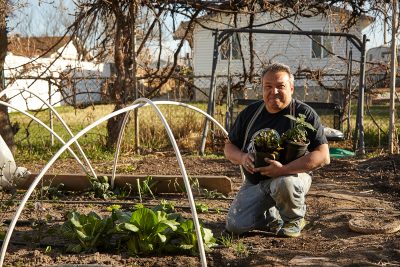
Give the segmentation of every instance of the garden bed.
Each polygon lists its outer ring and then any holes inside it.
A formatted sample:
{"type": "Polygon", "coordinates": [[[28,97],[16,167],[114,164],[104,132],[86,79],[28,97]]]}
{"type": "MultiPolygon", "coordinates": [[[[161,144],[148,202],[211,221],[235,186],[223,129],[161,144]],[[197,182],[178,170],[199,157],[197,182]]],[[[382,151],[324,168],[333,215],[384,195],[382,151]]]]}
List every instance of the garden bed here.
{"type": "MultiPolygon", "coordinates": [[[[400,218],[400,157],[381,156],[373,159],[362,160],[350,159],[333,160],[331,165],[315,172],[312,188],[307,198],[308,211],[306,218],[309,223],[305,228],[301,237],[293,239],[276,237],[266,232],[257,231],[240,237],[234,236],[230,243],[229,236],[224,233],[224,223],[227,210],[241,183],[238,166],[234,166],[222,157],[204,158],[186,155],[183,159],[189,175],[226,175],[233,180],[233,192],[225,198],[211,192],[193,191],[196,203],[201,203],[208,207],[208,212],[199,213],[199,217],[204,226],[212,230],[216,238],[220,238],[220,246],[206,253],[208,266],[246,266],[285,265],[317,262],[317,265],[381,265],[385,264],[400,265],[400,233],[388,234],[360,234],[349,230],[348,223],[351,218],[365,216],[400,218]]],[[[57,196],[55,200],[49,200],[49,195],[38,190],[24,209],[13,235],[5,259],[5,266],[57,266],[79,264],[102,266],[199,266],[200,261],[198,256],[178,254],[166,255],[131,256],[124,248],[88,253],[73,254],[64,252],[69,241],[58,234],[57,229],[65,220],[66,212],[76,210],[83,214],[95,211],[102,215],[109,214],[107,208],[112,204],[120,203],[123,210],[132,210],[135,204],[141,203],[136,193],[133,197],[104,199],[94,198],[91,193],[80,194],[68,192],[57,196]]],[[[126,174],[165,175],[179,175],[179,168],[175,157],[171,152],[137,158],[121,158],[119,171],[126,174]]],[[[148,195],[143,197],[143,204],[150,207],[159,204],[162,199],[174,202],[177,211],[187,218],[191,218],[188,200],[184,193],[155,195],[155,199],[148,195]]],[[[82,173],[80,167],[72,160],[60,160],[51,168],[51,173],[82,173]]],[[[16,208],[14,203],[2,217],[4,224],[1,229],[6,231],[6,224],[11,219],[16,208]]],[[[94,167],[98,173],[110,173],[110,165],[102,162],[94,162],[94,167]]],[[[32,164],[26,162],[21,164],[27,167],[33,172],[39,172],[45,162],[32,164]]],[[[2,199],[6,200],[10,196],[3,193],[2,199]]],[[[22,198],[21,191],[13,199],[22,198]]]]}

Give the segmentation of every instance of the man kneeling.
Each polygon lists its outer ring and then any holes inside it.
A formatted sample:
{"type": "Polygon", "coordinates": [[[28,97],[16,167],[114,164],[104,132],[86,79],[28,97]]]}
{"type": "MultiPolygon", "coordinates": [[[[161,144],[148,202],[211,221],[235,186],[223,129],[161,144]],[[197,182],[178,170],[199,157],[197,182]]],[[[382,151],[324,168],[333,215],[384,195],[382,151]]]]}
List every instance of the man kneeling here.
{"type": "Polygon", "coordinates": [[[224,151],[226,158],[235,164],[241,165],[244,169],[246,178],[230,207],[227,217],[226,228],[229,232],[240,234],[255,229],[268,229],[281,236],[298,237],[306,223],[304,218],[306,211],[305,197],[311,185],[312,179],[309,173],[314,170],[330,163],[329,150],[326,138],[319,117],[313,109],[302,102],[292,98],[294,90],[294,78],[288,66],[277,63],[266,67],[262,76],[263,100],[250,105],[239,114],[229,134],[229,139],[225,145],[224,151]],[[291,162],[284,164],[276,160],[265,159],[269,166],[256,168],[254,164],[254,155],[251,151],[253,135],[262,129],[274,129],[281,135],[292,127],[291,120],[284,115],[297,116],[304,113],[307,122],[314,127],[315,131],[307,130],[307,136],[310,142],[308,149],[309,153],[291,162]]]}

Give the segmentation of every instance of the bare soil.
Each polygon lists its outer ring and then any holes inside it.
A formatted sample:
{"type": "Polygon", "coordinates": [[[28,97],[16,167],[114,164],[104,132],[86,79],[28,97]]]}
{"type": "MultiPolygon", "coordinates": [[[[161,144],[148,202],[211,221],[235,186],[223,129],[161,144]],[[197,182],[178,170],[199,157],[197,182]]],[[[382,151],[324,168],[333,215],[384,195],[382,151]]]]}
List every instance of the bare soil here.
{"type": "MultiPolygon", "coordinates": [[[[313,185],[307,197],[307,225],[299,238],[281,238],[266,232],[257,231],[235,238],[233,244],[228,247],[220,246],[207,253],[207,266],[280,266],[297,265],[320,266],[400,266],[400,232],[385,234],[362,234],[350,230],[348,223],[351,218],[375,218],[381,218],[392,222],[400,219],[400,156],[396,156],[382,156],[370,159],[333,159],[330,165],[314,172],[313,185]]],[[[71,254],[65,253],[65,246],[68,241],[58,235],[56,229],[63,222],[66,211],[75,210],[84,213],[94,210],[103,214],[111,202],[121,201],[127,209],[139,200],[131,199],[105,201],[90,199],[80,194],[67,194],[59,200],[78,200],[83,202],[70,203],[59,201],[51,203],[38,200],[41,196],[37,193],[25,208],[8,247],[4,266],[76,266],[80,265],[99,266],[200,266],[199,257],[182,255],[155,255],[144,257],[132,257],[122,249],[118,251],[101,251],[94,253],[71,254]],[[40,220],[45,220],[46,224],[39,224],[40,220]],[[88,200],[97,202],[84,203],[88,200]]],[[[226,175],[232,179],[234,190],[228,198],[208,199],[196,194],[195,200],[221,211],[198,214],[205,226],[212,229],[215,237],[224,236],[224,224],[226,213],[231,201],[241,184],[239,168],[222,158],[202,158],[197,156],[185,155],[184,160],[189,175],[226,175]]],[[[120,172],[154,175],[159,174],[179,174],[178,164],[172,153],[157,153],[150,156],[123,158],[119,165],[120,172]]],[[[145,204],[156,204],[162,199],[173,200],[181,213],[190,218],[186,195],[162,195],[155,199],[145,198],[145,204]]],[[[55,173],[82,173],[80,168],[73,160],[63,160],[57,162],[50,172],[55,173]]],[[[101,173],[111,173],[111,163],[98,162],[94,164],[97,171],[101,173]]],[[[17,206],[12,206],[0,218],[5,224],[11,217],[17,206]]],[[[45,163],[25,164],[32,172],[39,172],[45,163]]],[[[3,200],[8,197],[3,192],[3,200]]],[[[8,227],[4,224],[2,230],[8,227]]]]}

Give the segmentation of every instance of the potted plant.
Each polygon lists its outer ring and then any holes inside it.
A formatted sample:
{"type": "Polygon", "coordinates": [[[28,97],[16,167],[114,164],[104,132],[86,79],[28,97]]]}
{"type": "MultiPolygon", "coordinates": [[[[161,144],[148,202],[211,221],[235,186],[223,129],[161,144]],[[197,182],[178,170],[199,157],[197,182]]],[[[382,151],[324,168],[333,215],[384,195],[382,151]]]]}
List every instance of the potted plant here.
{"type": "Polygon", "coordinates": [[[272,129],[261,129],[255,136],[253,140],[255,152],[255,166],[258,167],[266,166],[267,164],[264,159],[269,158],[275,160],[279,160],[279,152],[282,148],[280,146],[280,137],[277,131],[272,129]]]}
{"type": "Polygon", "coordinates": [[[305,121],[306,117],[304,114],[299,114],[299,116],[295,117],[291,115],[284,115],[288,118],[294,121],[294,127],[288,130],[282,134],[281,141],[282,146],[284,149],[283,158],[282,160],[286,163],[290,162],[302,156],[306,153],[309,143],[310,143],[307,137],[307,128],[315,132],[315,128],[309,123],[305,121]]]}

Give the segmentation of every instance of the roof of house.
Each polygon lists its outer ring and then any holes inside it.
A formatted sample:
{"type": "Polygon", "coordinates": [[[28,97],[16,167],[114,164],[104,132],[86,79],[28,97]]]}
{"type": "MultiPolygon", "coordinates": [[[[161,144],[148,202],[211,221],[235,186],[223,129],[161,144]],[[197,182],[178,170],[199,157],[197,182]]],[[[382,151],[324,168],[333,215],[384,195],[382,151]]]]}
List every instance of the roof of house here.
{"type": "Polygon", "coordinates": [[[16,35],[9,37],[8,51],[17,56],[21,56],[32,57],[41,56],[48,57],[55,53],[60,48],[67,44],[71,41],[71,37],[68,36],[64,37],[53,36],[37,37],[23,37],[16,35]]]}

